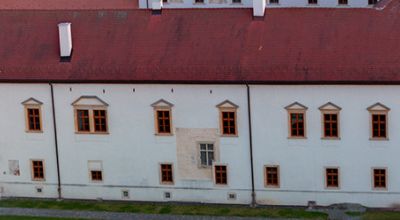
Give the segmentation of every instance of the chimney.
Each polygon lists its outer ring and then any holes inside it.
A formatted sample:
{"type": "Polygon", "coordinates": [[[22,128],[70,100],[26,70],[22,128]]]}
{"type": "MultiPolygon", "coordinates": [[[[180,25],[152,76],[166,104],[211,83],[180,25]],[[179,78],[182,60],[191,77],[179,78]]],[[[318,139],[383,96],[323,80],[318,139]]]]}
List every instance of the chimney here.
{"type": "Polygon", "coordinates": [[[153,14],[161,14],[161,10],[163,6],[163,0],[154,0],[150,1],[152,2],[151,8],[152,7],[153,14]]]}
{"type": "Polygon", "coordinates": [[[253,16],[256,17],[263,17],[264,15],[266,4],[266,0],[253,0],[253,16]]]}
{"type": "Polygon", "coordinates": [[[59,34],[60,54],[61,59],[70,58],[72,54],[72,44],[71,27],[71,23],[66,23],[60,23],[58,24],[59,34]]]}

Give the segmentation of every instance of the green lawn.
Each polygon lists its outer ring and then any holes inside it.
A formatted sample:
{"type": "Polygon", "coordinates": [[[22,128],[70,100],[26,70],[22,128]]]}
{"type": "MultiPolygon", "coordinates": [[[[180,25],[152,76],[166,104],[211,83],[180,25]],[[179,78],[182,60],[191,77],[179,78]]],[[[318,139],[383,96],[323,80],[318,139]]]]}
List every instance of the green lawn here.
{"type": "Polygon", "coordinates": [[[142,213],[151,214],[164,214],[189,215],[229,216],[256,217],[296,218],[315,219],[327,219],[327,214],[319,212],[310,212],[300,208],[251,208],[246,206],[228,205],[197,205],[175,204],[145,203],[123,202],[119,202],[79,201],[74,201],[66,200],[62,201],[46,200],[20,199],[4,199],[0,201],[0,207],[42,208],[50,209],[73,210],[105,211],[120,212],[142,213]]]}
{"type": "Polygon", "coordinates": [[[400,212],[382,211],[367,211],[366,213],[362,214],[362,220],[399,220],[400,218],[400,212]]]}
{"type": "Polygon", "coordinates": [[[40,217],[36,217],[20,216],[0,216],[0,220],[78,220],[80,219],[70,218],[54,218],[40,217]]]}

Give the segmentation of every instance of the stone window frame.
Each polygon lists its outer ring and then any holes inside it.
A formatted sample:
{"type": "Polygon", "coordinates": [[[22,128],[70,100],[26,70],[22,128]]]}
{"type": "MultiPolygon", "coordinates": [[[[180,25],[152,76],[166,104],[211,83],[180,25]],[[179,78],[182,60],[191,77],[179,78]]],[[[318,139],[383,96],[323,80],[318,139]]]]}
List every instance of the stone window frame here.
{"type": "Polygon", "coordinates": [[[285,107],[285,108],[287,112],[288,122],[288,139],[307,139],[307,117],[306,113],[308,109],[306,106],[298,102],[295,102],[291,104],[285,107]],[[304,131],[303,132],[303,136],[293,136],[292,133],[291,118],[291,114],[303,114],[303,127],[304,131]]]}
{"type": "Polygon", "coordinates": [[[239,106],[228,100],[226,100],[215,106],[219,109],[219,118],[220,136],[223,137],[237,137],[239,136],[238,129],[238,110],[239,106]],[[226,112],[233,112],[234,114],[234,119],[235,133],[233,134],[225,134],[223,130],[224,128],[223,121],[223,113],[226,112]]]}
{"type": "Polygon", "coordinates": [[[325,189],[334,190],[339,190],[341,186],[341,177],[340,173],[341,175],[340,167],[338,166],[325,166],[324,169],[324,178],[325,176],[324,180],[325,184],[324,183],[325,189]],[[338,173],[337,174],[338,186],[328,186],[328,169],[337,169],[338,173]]]}
{"type": "Polygon", "coordinates": [[[367,109],[369,113],[369,134],[370,140],[386,141],[389,140],[389,114],[390,108],[378,102],[368,107],[367,109]],[[375,115],[385,115],[385,133],[386,133],[385,137],[374,137],[373,134],[373,116],[375,115]]]}
{"type": "Polygon", "coordinates": [[[88,160],[87,165],[88,163],[88,167],[89,181],[92,183],[101,183],[103,182],[105,178],[103,168],[103,161],[101,160],[88,160]],[[101,180],[97,180],[93,179],[92,175],[92,171],[100,171],[101,173],[101,175],[102,179],[101,180]],[[99,163],[100,165],[100,169],[92,169],[90,165],[92,163],[99,163]]]}
{"type": "Polygon", "coordinates": [[[39,181],[43,182],[46,181],[46,175],[45,160],[43,159],[30,159],[31,173],[31,177],[32,181],[39,181]],[[35,177],[34,164],[32,163],[37,162],[39,161],[43,164],[42,165],[43,178],[41,178],[35,177]]]}
{"type": "Polygon", "coordinates": [[[224,163],[214,163],[213,166],[213,179],[214,185],[220,187],[224,187],[229,186],[229,173],[228,164],[224,163]],[[225,166],[226,168],[225,173],[226,171],[226,183],[217,183],[217,177],[216,179],[217,173],[216,167],[218,166],[225,166]]]}
{"type": "Polygon", "coordinates": [[[280,166],[278,165],[264,165],[263,174],[264,172],[264,187],[267,188],[280,188],[281,183],[280,172],[280,166]],[[278,184],[268,184],[268,181],[267,168],[277,168],[277,178],[278,184]]]}
{"type": "Polygon", "coordinates": [[[371,170],[371,175],[372,179],[371,177],[372,190],[374,190],[379,191],[379,190],[383,191],[387,191],[388,189],[388,168],[386,167],[372,167],[371,170]],[[376,187],[375,184],[375,173],[374,171],[377,170],[385,170],[385,187],[376,187]]]}
{"type": "Polygon", "coordinates": [[[174,106],[173,104],[163,99],[161,99],[151,104],[151,107],[153,107],[154,121],[154,131],[156,136],[173,136],[174,134],[173,120],[172,109],[174,106]],[[159,131],[158,116],[158,112],[161,111],[168,111],[169,113],[169,126],[170,132],[161,132],[159,131]]]}
{"type": "Polygon", "coordinates": [[[321,139],[328,140],[339,140],[341,139],[340,124],[340,113],[342,109],[342,108],[338,106],[331,102],[329,102],[319,107],[319,109],[321,113],[321,139]],[[325,133],[325,117],[323,117],[327,114],[336,114],[337,116],[337,136],[326,136],[325,133]]]}
{"type": "Polygon", "coordinates": [[[42,107],[43,103],[40,101],[36,99],[31,97],[20,104],[24,105],[24,109],[25,127],[25,132],[30,133],[43,133],[43,129],[42,112],[42,107]],[[38,109],[39,121],[39,123],[40,129],[31,129],[29,125],[29,109],[38,109]]]}
{"type": "Polygon", "coordinates": [[[171,162],[160,162],[158,166],[159,172],[159,183],[162,185],[174,185],[175,183],[174,164],[171,162]],[[163,181],[163,170],[162,166],[165,165],[170,165],[171,167],[171,176],[172,180],[170,181],[163,181]]]}
{"type": "Polygon", "coordinates": [[[109,105],[105,102],[96,96],[81,96],[75,101],[71,104],[73,106],[74,112],[74,114],[75,134],[93,134],[108,135],[109,133],[109,120],[108,113],[109,115],[108,109],[109,105]],[[96,131],[95,128],[95,124],[94,111],[96,110],[100,110],[105,111],[105,122],[106,131],[96,131]],[[89,131],[83,131],[79,130],[78,113],[79,110],[88,111],[89,125],[89,131]],[[102,104],[79,104],[79,102],[83,99],[95,100],[102,104]]]}

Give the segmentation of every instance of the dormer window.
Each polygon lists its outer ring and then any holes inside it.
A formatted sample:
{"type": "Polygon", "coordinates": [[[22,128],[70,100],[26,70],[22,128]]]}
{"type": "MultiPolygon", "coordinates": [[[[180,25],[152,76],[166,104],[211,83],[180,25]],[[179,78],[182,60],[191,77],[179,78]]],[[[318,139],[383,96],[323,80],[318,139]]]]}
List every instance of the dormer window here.
{"type": "Polygon", "coordinates": [[[159,100],[151,105],[154,109],[155,125],[155,134],[158,135],[171,135],[173,134],[172,119],[172,110],[173,104],[162,99],[159,100]]]}
{"type": "Polygon", "coordinates": [[[42,124],[41,111],[41,107],[43,103],[33,98],[30,98],[25,101],[21,103],[24,105],[25,111],[25,118],[26,124],[25,128],[26,132],[42,132],[42,124]]]}
{"type": "Polygon", "coordinates": [[[228,100],[226,100],[215,107],[219,108],[220,121],[220,125],[221,135],[224,136],[238,136],[237,119],[237,110],[239,106],[228,100]]]}
{"type": "Polygon", "coordinates": [[[341,108],[338,106],[330,102],[328,102],[319,108],[321,112],[322,120],[322,138],[325,139],[338,139],[340,134],[339,129],[339,115],[341,108]]]}
{"type": "Polygon", "coordinates": [[[76,133],[97,134],[104,134],[108,133],[108,125],[107,112],[108,104],[95,96],[82,96],[74,102],[72,104],[74,108],[75,118],[75,127],[76,133]]]}
{"type": "Polygon", "coordinates": [[[306,113],[307,107],[297,102],[296,102],[285,107],[288,113],[289,129],[289,138],[306,138],[306,113]]]}
{"type": "Polygon", "coordinates": [[[367,109],[370,113],[370,136],[371,140],[384,140],[388,139],[388,113],[390,109],[384,105],[380,103],[377,103],[373,105],[367,108],[367,109]]]}

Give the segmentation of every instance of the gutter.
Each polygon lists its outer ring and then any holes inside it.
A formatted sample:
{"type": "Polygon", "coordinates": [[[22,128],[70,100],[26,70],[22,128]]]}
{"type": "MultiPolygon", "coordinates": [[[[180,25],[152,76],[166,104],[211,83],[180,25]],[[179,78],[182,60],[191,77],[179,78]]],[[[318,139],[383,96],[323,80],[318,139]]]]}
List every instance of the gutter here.
{"type": "Polygon", "coordinates": [[[49,82],[51,94],[51,98],[52,108],[54,133],[55,149],[56,157],[57,173],[57,177],[58,181],[57,183],[58,199],[60,200],[62,199],[61,180],[60,175],[59,156],[58,145],[57,126],[56,121],[55,104],[54,95],[53,84],[49,82]]]}
{"type": "Polygon", "coordinates": [[[251,207],[255,207],[257,205],[256,202],[256,197],[254,179],[254,174],[253,155],[253,148],[252,133],[252,129],[251,106],[251,100],[250,91],[250,87],[246,82],[247,96],[247,106],[248,116],[249,136],[249,143],[250,157],[251,177],[251,182],[252,188],[251,195],[252,199],[251,203],[251,207]]]}

